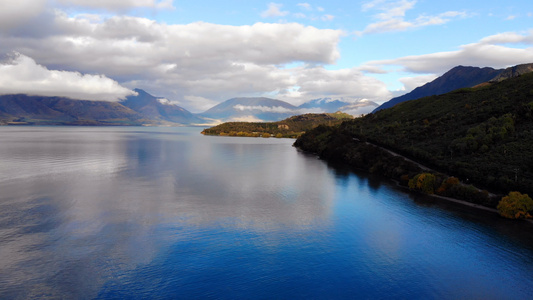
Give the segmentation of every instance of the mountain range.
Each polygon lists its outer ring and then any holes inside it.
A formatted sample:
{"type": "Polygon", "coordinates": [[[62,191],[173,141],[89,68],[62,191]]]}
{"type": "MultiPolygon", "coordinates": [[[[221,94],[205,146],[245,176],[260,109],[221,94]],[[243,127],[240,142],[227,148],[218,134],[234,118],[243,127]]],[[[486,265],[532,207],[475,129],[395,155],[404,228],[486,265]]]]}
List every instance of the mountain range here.
{"type": "Polygon", "coordinates": [[[213,120],[224,121],[278,121],[284,119],[293,115],[297,107],[283,101],[263,97],[259,98],[234,98],[227,100],[200,114],[200,116],[213,120]]]}
{"type": "Polygon", "coordinates": [[[457,66],[436,79],[402,96],[391,99],[380,106],[374,102],[363,99],[355,100],[324,98],[311,100],[299,106],[295,106],[283,101],[267,98],[233,98],[225,101],[202,113],[194,114],[164,98],[154,96],[141,89],[135,89],[136,95],[129,96],[120,102],[78,100],[61,97],[49,97],[20,94],[0,96],[0,124],[72,125],[185,125],[216,124],[229,121],[279,121],[292,116],[311,112],[318,113],[330,113],[341,111],[356,115],[368,113],[374,107],[373,113],[406,101],[428,96],[443,94],[461,88],[494,83],[533,71],[533,64],[526,64],[504,69],[500,69],[457,66]]]}
{"type": "Polygon", "coordinates": [[[444,94],[460,88],[471,87],[491,80],[498,76],[503,70],[499,70],[487,67],[483,68],[464,66],[458,66],[453,68],[441,76],[430,82],[422,86],[416,88],[412,91],[401,96],[393,98],[376,108],[373,113],[383,109],[392,107],[399,103],[424,97],[428,96],[444,94]]]}
{"type": "Polygon", "coordinates": [[[135,89],[137,96],[130,96],[120,103],[125,106],[140,114],[147,119],[155,121],[156,124],[176,123],[181,124],[202,124],[205,120],[198,116],[179,106],[172,103],[167,98],[156,97],[151,95],[145,91],[140,89],[135,89]]]}
{"type": "Polygon", "coordinates": [[[372,113],[376,112],[383,109],[392,107],[399,103],[424,97],[444,94],[462,88],[467,88],[476,86],[480,84],[498,82],[510,78],[516,77],[533,71],[533,64],[523,64],[505,69],[495,69],[488,67],[483,68],[466,66],[458,66],[453,68],[441,76],[430,82],[422,86],[416,88],[412,91],[408,93],[390,100],[377,107],[372,113]]]}
{"type": "Polygon", "coordinates": [[[50,97],[19,94],[15,95],[0,95],[0,124],[64,125],[187,125],[216,124],[228,121],[245,121],[268,122],[279,121],[292,116],[310,112],[323,113],[330,113],[341,111],[351,113],[363,108],[367,109],[378,106],[373,102],[364,100],[353,102],[327,98],[312,100],[297,107],[286,102],[268,98],[233,98],[225,101],[202,113],[194,114],[184,108],[174,104],[166,98],[156,97],[141,89],[135,89],[136,95],[126,97],[123,101],[115,102],[78,100],[61,97],[50,97]]]}

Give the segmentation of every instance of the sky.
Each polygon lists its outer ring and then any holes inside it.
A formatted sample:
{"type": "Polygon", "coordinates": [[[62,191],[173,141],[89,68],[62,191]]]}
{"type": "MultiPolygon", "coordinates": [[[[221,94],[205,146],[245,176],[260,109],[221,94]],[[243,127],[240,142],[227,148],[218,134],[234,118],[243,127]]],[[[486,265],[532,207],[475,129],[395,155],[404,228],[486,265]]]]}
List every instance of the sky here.
{"type": "Polygon", "coordinates": [[[194,0],[0,0],[0,94],[22,93],[47,96],[62,96],[85,100],[118,101],[136,93],[132,89],[141,88],[153,95],[165,98],[193,112],[202,112],[221,102],[234,97],[269,97],[298,105],[313,99],[328,98],[357,102],[363,99],[380,103],[407,92],[436,78],[457,65],[500,68],[533,62],[533,1],[520,0],[448,1],[421,0],[283,1],[230,0],[222,1],[194,0]]]}

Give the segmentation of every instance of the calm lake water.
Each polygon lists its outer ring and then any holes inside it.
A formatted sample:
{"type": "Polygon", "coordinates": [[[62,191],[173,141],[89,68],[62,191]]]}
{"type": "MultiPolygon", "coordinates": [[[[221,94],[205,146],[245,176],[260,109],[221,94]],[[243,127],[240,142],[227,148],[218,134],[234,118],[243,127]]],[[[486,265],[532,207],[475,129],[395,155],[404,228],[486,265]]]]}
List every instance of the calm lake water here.
{"type": "Polygon", "coordinates": [[[333,167],[292,147],[293,140],[202,136],[198,128],[90,127],[0,127],[0,299],[62,298],[67,299],[312,299],[528,299],[533,295],[533,227],[525,223],[508,221],[490,213],[412,195],[385,181],[333,167]]]}

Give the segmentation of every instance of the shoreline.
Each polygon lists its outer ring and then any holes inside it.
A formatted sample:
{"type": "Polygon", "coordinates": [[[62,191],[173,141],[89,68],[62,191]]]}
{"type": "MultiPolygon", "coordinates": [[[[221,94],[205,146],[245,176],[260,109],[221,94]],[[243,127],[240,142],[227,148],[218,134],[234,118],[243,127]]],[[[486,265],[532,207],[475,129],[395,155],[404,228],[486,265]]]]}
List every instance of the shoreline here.
{"type": "MultiPolygon", "coordinates": [[[[401,184],[399,180],[385,174],[377,173],[379,174],[374,174],[384,179],[391,180],[397,188],[401,188],[404,192],[417,193],[424,196],[430,197],[444,201],[455,203],[464,206],[485,211],[496,215],[503,219],[507,219],[500,215],[499,211],[495,208],[475,203],[465,200],[434,194],[426,194],[414,191],[401,184]]],[[[337,161],[329,159],[326,157],[322,157],[319,153],[303,149],[296,145],[292,145],[301,152],[314,155],[318,158],[328,163],[350,169],[351,173],[357,170],[373,174],[369,170],[355,166],[346,161],[337,161]]],[[[407,162],[417,165],[421,170],[428,171],[435,171],[422,165],[421,164],[389,150],[371,143],[365,143],[366,145],[386,152],[407,162]]],[[[533,219],[513,219],[513,221],[520,220],[524,220],[533,225],[533,219]]],[[[442,174],[444,175],[449,177],[449,174],[442,174]]]]}

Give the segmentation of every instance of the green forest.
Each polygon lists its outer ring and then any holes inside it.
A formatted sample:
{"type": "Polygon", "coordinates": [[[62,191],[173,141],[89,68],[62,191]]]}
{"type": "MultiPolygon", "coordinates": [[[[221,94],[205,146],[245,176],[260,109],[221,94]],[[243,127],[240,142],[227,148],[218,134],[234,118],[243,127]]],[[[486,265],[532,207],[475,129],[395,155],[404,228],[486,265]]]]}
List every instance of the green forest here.
{"type": "Polygon", "coordinates": [[[426,189],[425,193],[435,193],[458,198],[496,208],[501,197],[491,197],[488,192],[474,188],[471,184],[494,193],[506,194],[512,191],[533,194],[533,74],[529,74],[476,88],[460,89],[444,95],[427,97],[402,103],[390,108],[333,126],[321,126],[306,133],[296,141],[295,146],[318,154],[325,159],[339,161],[353,166],[396,179],[414,189],[426,189]],[[424,175],[423,180],[419,180],[423,172],[419,167],[401,162],[397,158],[392,158],[375,146],[379,146],[393,151],[431,168],[435,177],[424,175]]]}
{"type": "Polygon", "coordinates": [[[335,113],[307,114],[290,117],[282,121],[274,122],[228,122],[203,130],[202,134],[206,135],[229,136],[258,137],[296,138],[300,136],[305,132],[322,124],[331,126],[338,125],[344,121],[353,119],[353,116],[340,112],[335,113]]]}

